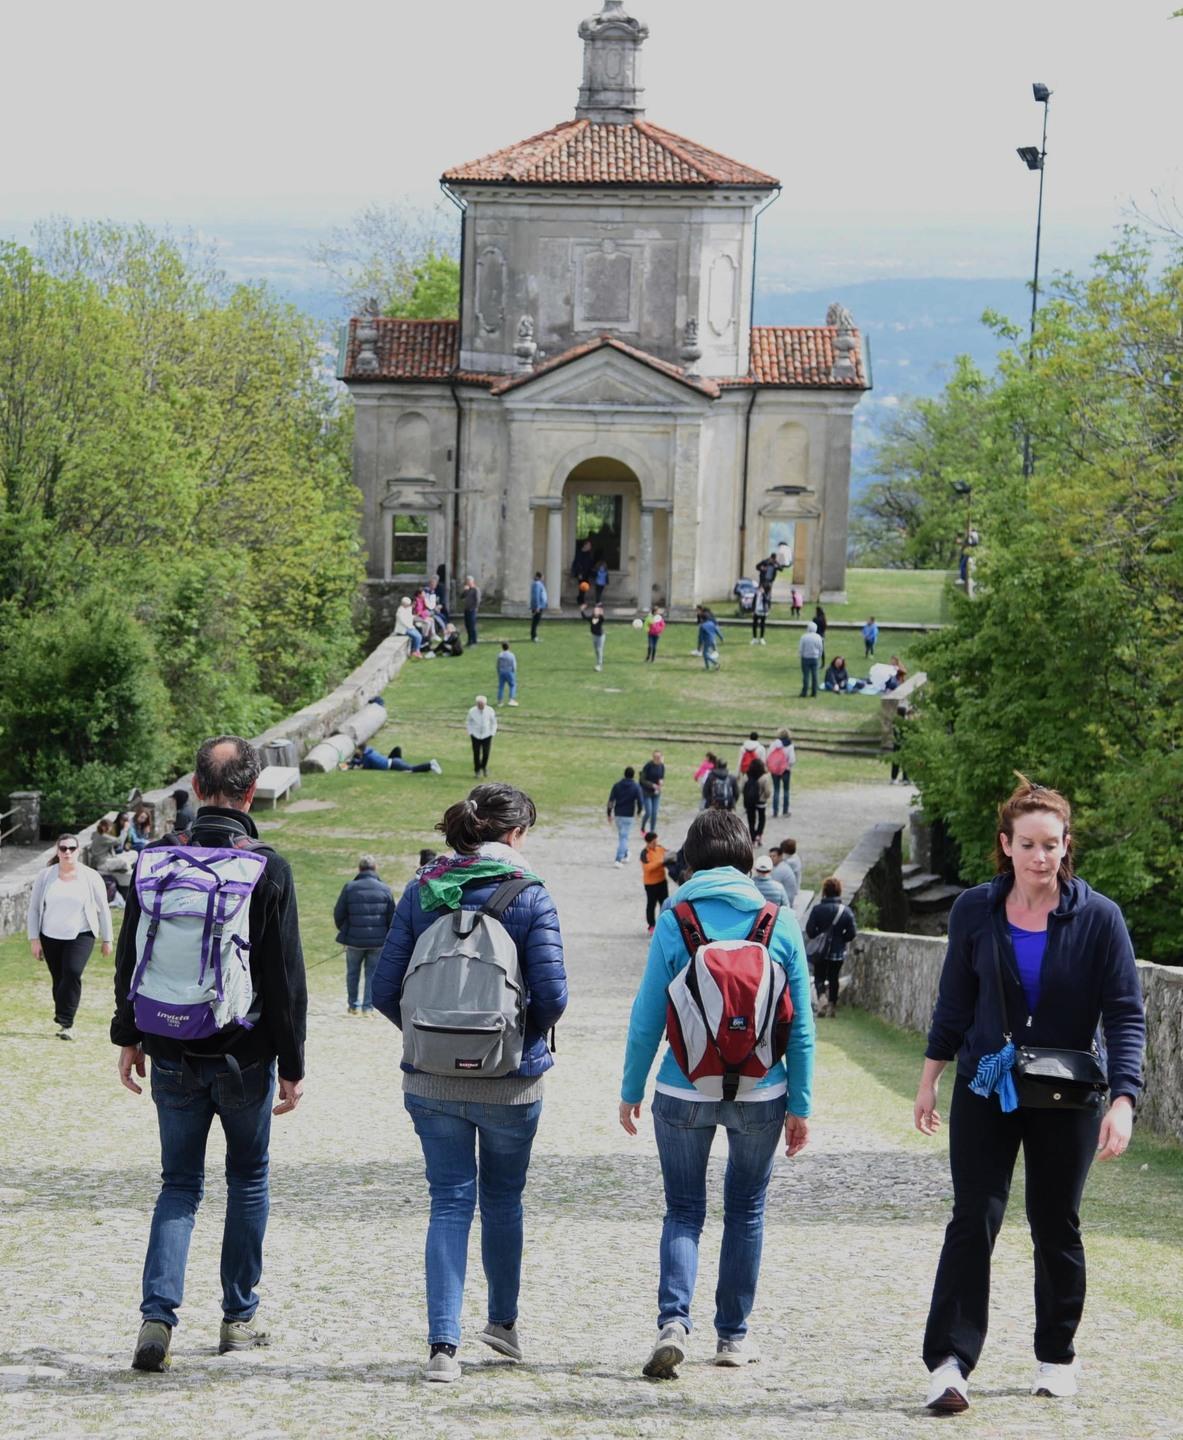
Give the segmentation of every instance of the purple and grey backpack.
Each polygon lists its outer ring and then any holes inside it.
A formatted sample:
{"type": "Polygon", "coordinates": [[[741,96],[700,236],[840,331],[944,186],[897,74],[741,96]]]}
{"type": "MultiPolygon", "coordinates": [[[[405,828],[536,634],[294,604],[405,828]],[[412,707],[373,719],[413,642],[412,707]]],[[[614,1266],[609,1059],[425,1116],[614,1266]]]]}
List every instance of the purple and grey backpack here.
{"type": "Polygon", "coordinates": [[[146,849],[139,856],[135,880],[141,915],[135,939],[137,963],[129,995],[133,1003],[136,1026],[141,1032],[188,1040],[207,1038],[233,1024],[251,1026],[255,998],[249,964],[249,899],[267,864],[267,856],[252,848],[213,848],[165,845],[146,849]]]}

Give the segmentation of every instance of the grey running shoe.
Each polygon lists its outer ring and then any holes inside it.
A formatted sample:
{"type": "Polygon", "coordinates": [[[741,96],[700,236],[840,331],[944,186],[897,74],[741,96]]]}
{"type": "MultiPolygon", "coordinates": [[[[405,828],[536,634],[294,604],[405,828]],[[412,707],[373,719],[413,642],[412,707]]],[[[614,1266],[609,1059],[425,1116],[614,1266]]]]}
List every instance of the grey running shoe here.
{"type": "Polygon", "coordinates": [[[656,1344],[648,1361],[643,1368],[643,1375],[656,1379],[677,1379],[677,1367],[685,1359],[688,1330],[679,1322],[670,1322],[660,1330],[656,1344]]]}
{"type": "Polygon", "coordinates": [[[477,1338],[494,1350],[515,1361],[522,1361],[523,1354],[515,1325],[507,1327],[489,1322],[477,1338]]]}
{"type": "Polygon", "coordinates": [[[220,1327],[218,1353],[223,1354],[251,1349],[268,1345],[270,1341],[269,1333],[259,1327],[253,1318],[248,1321],[223,1321],[220,1327]]]}
{"type": "Polygon", "coordinates": [[[756,1363],[759,1357],[749,1339],[746,1335],[739,1338],[718,1338],[714,1363],[718,1366],[738,1368],[751,1363],[756,1363]]]}
{"type": "Polygon", "coordinates": [[[171,1366],[171,1326],[159,1321],[144,1321],[140,1329],[132,1362],[132,1368],[147,1372],[163,1372],[171,1366]]]}
{"type": "Polygon", "coordinates": [[[424,1371],[424,1377],[428,1382],[453,1383],[461,1377],[461,1368],[460,1363],[454,1354],[449,1354],[446,1349],[439,1348],[432,1351],[424,1371]]]}
{"type": "Polygon", "coordinates": [[[442,774],[442,768],[438,759],[433,758],[428,762],[432,773],[437,774],[442,774]]]}

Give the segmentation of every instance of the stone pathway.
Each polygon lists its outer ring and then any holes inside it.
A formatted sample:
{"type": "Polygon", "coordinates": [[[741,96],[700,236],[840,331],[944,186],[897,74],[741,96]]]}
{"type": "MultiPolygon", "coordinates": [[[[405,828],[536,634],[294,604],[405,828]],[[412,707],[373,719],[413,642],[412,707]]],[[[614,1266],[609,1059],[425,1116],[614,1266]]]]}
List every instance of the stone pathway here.
{"type": "MultiPolygon", "coordinates": [[[[562,1026],[527,1194],[527,1251],[521,1321],[530,1363],[520,1368],[496,1360],[470,1339],[484,1321],[475,1227],[466,1312],[465,1377],[458,1387],[428,1387],[420,1380],[424,1327],[421,1256],[427,1206],[421,1158],[400,1101],[396,1037],[386,1022],[347,1019],[342,979],[330,965],[316,971],[308,1050],[311,1079],[301,1111],[275,1123],[273,1204],[261,1309],[276,1344],[252,1356],[217,1358],[217,1249],[221,1222],[220,1141],[211,1141],[209,1191],[193,1244],[186,1304],[170,1375],[145,1378],[127,1369],[137,1322],[138,1279],[158,1169],[151,1104],[119,1089],[106,1033],[107,993],[90,986],[78,1045],[6,1026],[0,1087],[0,1433],[7,1440],[166,1434],[184,1437],[573,1436],[769,1436],[901,1437],[915,1435],[923,1380],[916,1353],[949,1197],[943,1146],[922,1147],[910,1134],[910,1102],[892,1098],[893,1124],[870,1123],[856,1097],[883,1090],[835,1028],[822,1036],[813,1142],[798,1160],[779,1162],[769,1197],[764,1271],[752,1328],[764,1359],[741,1372],[713,1368],[710,1322],[719,1232],[721,1162],[717,1160],[695,1312],[702,1329],[677,1384],[651,1384],[638,1374],[653,1332],[662,1189],[648,1118],[632,1142],[616,1124],[620,1058],[629,1005],[646,953],[638,867],[612,868],[613,831],[589,821],[588,827],[533,836],[529,855],[559,899],[574,1000],[562,1026]]],[[[1017,1209],[997,1251],[994,1332],[976,1383],[974,1410],[956,1425],[962,1436],[1178,1436],[1177,1339],[1100,1294],[1092,1300],[1081,1339],[1089,1383],[1081,1400],[1056,1404],[1029,1398],[1030,1252],[1017,1209]]],[[[801,796],[792,820],[815,844],[844,844],[869,822],[906,809],[907,791],[884,786],[873,794],[801,796]]]]}

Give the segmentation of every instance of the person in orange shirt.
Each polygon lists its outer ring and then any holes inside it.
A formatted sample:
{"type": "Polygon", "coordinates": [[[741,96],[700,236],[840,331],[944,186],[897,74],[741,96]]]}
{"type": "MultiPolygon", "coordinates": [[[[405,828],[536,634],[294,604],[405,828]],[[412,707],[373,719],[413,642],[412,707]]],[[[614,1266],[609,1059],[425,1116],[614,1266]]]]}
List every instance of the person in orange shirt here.
{"type": "Polygon", "coordinates": [[[655,830],[644,833],[645,845],[641,852],[640,859],[646,899],[646,921],[649,935],[653,934],[657,914],[663,902],[668,898],[669,890],[665,866],[666,848],[660,844],[655,830]]]}

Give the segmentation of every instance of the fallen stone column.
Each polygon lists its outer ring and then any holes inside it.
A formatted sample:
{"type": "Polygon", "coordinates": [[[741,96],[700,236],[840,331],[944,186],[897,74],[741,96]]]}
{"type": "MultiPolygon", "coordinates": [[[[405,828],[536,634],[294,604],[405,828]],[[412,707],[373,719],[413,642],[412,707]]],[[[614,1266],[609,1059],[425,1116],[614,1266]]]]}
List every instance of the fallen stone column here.
{"type": "Polygon", "coordinates": [[[329,773],[351,757],[356,743],[351,734],[337,733],[318,743],[305,755],[300,767],[303,772],[329,773]]]}

